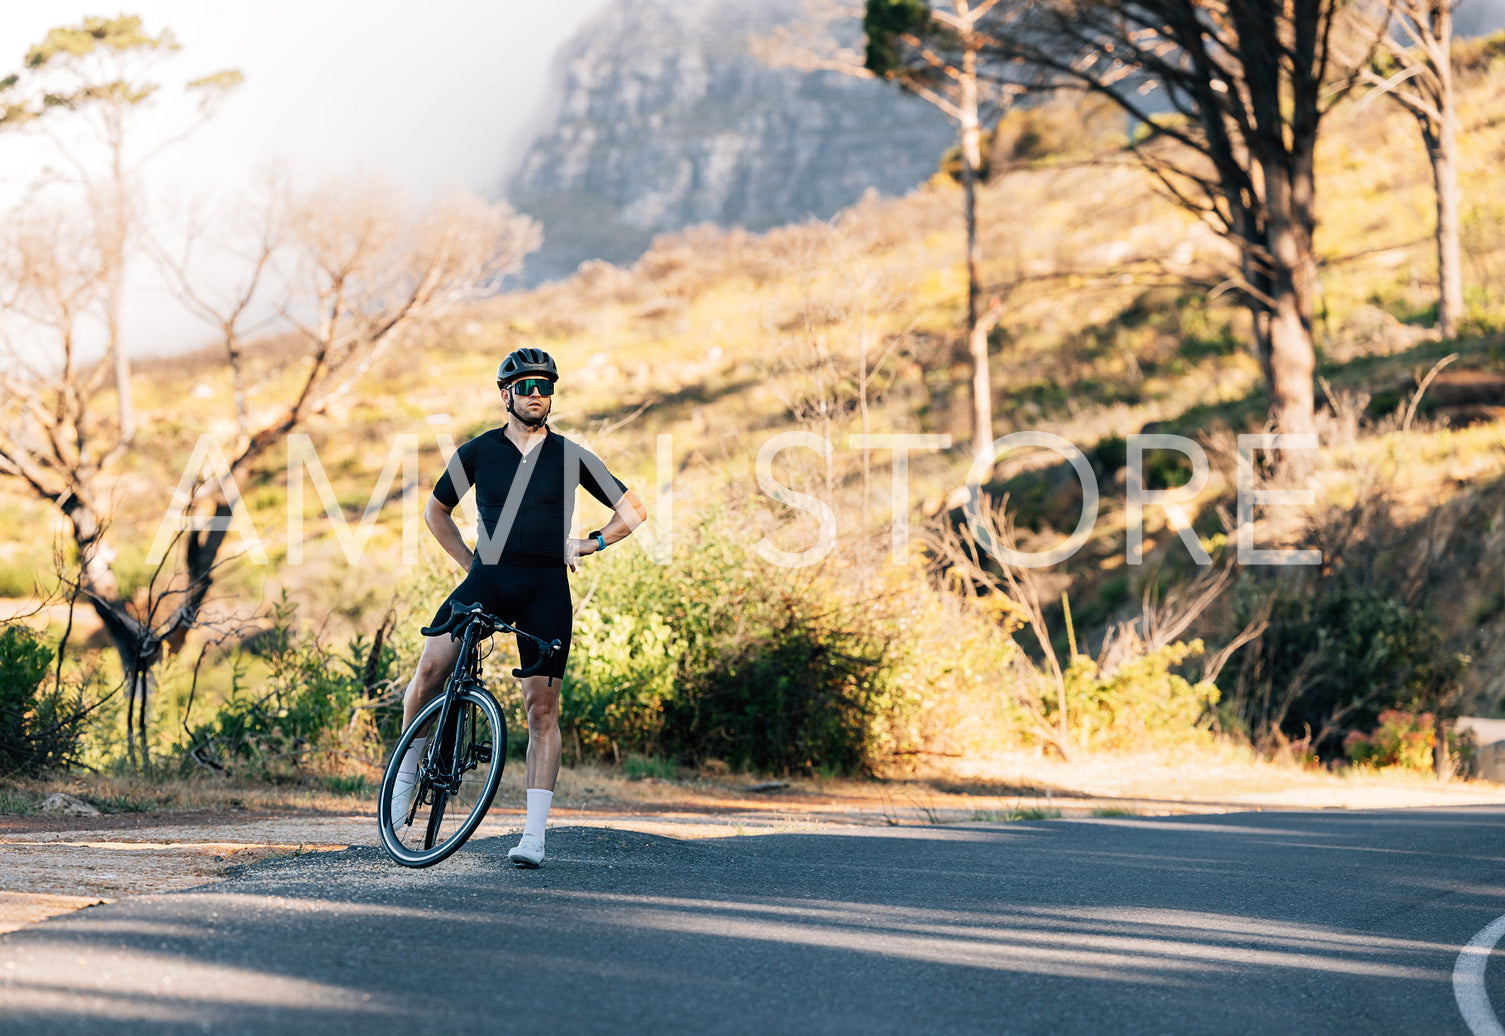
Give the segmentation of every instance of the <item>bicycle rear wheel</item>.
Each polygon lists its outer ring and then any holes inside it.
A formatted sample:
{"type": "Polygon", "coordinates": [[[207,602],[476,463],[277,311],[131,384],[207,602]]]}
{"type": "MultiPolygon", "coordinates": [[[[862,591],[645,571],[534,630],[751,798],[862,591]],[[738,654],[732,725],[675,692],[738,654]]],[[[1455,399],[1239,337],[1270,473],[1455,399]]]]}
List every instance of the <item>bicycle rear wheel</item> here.
{"type": "Polygon", "coordinates": [[[506,730],[500,708],[494,698],[482,687],[472,685],[457,695],[447,731],[438,730],[444,702],[442,697],[425,706],[399,740],[384,774],[378,802],[378,824],[384,848],[395,861],[409,867],[425,867],[440,862],[458,849],[481,823],[495,795],[506,757],[506,730]],[[427,739],[419,766],[419,778],[407,810],[394,821],[392,810],[399,767],[413,740],[420,737],[427,739]]]}

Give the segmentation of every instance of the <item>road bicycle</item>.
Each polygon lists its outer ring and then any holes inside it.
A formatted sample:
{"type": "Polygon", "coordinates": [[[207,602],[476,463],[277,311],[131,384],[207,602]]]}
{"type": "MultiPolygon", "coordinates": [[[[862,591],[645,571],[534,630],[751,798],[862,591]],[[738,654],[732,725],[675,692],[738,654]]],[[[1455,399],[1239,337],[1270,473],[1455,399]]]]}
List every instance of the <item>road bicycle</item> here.
{"type": "Polygon", "coordinates": [[[540,656],[531,667],[511,670],[519,678],[536,674],[562,649],[561,641],[543,641],[484,611],[479,602],[465,607],[454,607],[440,626],[421,629],[425,637],[446,634],[463,643],[442,695],[426,705],[399,738],[383,776],[378,801],[378,823],[383,847],[396,862],[414,868],[436,865],[461,847],[482,822],[497,790],[506,757],[506,726],[500,707],[482,680],[483,647],[494,633],[512,633],[533,642],[540,656]],[[405,816],[394,824],[391,809],[399,767],[414,739],[427,737],[418,766],[417,786],[405,816]]]}

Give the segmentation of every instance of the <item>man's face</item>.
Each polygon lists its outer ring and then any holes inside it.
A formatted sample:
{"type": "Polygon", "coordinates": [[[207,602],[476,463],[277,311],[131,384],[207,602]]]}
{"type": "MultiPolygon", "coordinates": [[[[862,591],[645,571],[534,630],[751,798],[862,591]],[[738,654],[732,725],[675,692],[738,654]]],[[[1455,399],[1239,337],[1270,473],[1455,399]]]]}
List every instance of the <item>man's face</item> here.
{"type": "Polygon", "coordinates": [[[509,410],[513,410],[535,423],[546,419],[552,409],[552,395],[543,395],[546,391],[552,393],[553,386],[546,378],[519,378],[503,389],[505,403],[509,410]]]}

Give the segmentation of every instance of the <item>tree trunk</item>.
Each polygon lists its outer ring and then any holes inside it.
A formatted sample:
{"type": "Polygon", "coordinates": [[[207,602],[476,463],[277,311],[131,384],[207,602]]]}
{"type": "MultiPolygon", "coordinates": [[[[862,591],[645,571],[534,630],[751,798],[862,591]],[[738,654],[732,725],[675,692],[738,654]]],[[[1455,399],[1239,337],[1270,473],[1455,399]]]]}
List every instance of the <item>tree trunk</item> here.
{"type": "Polygon", "coordinates": [[[1304,320],[1300,311],[1299,294],[1289,278],[1284,278],[1285,283],[1275,285],[1274,307],[1269,314],[1269,337],[1270,419],[1276,431],[1284,433],[1312,432],[1315,428],[1313,381],[1315,362],[1309,321],[1304,320]]]}
{"type": "Polygon", "coordinates": [[[1312,250],[1311,203],[1314,192],[1311,166],[1298,160],[1292,173],[1275,162],[1264,163],[1267,256],[1264,260],[1267,321],[1264,348],[1268,351],[1263,364],[1269,393],[1270,419],[1276,431],[1284,433],[1311,432],[1314,428],[1314,390],[1315,358],[1312,334],[1313,283],[1315,266],[1312,250]]]}
{"type": "Polygon", "coordinates": [[[1436,201],[1436,237],[1439,279],[1439,303],[1438,326],[1442,338],[1455,338],[1464,314],[1460,245],[1461,195],[1457,172],[1457,117],[1453,106],[1451,77],[1449,69],[1443,84],[1441,121],[1436,138],[1426,140],[1433,172],[1436,201]]]}
{"type": "Polygon", "coordinates": [[[980,302],[980,249],[977,232],[976,197],[981,162],[976,49],[970,45],[964,52],[960,102],[960,135],[967,247],[966,261],[968,278],[967,330],[970,356],[973,368],[973,456],[991,455],[993,425],[987,330],[981,323],[980,302]]]}
{"type": "Polygon", "coordinates": [[[140,766],[149,761],[146,737],[151,679],[150,673],[160,655],[160,642],[150,636],[147,628],[127,611],[124,602],[117,597],[107,598],[84,582],[84,589],[111,639],[121,667],[126,706],[126,728],[127,758],[132,769],[138,769],[138,744],[140,766]]]}
{"type": "MultiPolygon", "coordinates": [[[[126,702],[126,745],[128,763],[133,770],[150,762],[147,734],[149,726],[149,694],[152,684],[151,672],[162,654],[162,639],[152,633],[150,622],[132,615],[121,596],[111,564],[115,554],[104,537],[104,527],[89,502],[75,493],[60,505],[72,526],[79,557],[80,585],[110,637],[120,663],[126,702]]],[[[188,594],[197,606],[204,593],[188,594]]],[[[189,544],[191,561],[196,537],[189,544]]],[[[223,533],[210,533],[222,539],[223,533]]]]}
{"type": "Polygon", "coordinates": [[[122,160],[122,149],[117,137],[112,147],[113,155],[112,174],[106,219],[107,230],[103,248],[108,266],[108,286],[104,301],[107,333],[107,350],[113,363],[117,397],[120,443],[127,444],[134,440],[135,420],[130,364],[122,339],[120,324],[121,310],[124,304],[124,267],[126,255],[126,241],[130,231],[130,210],[126,173],[122,160]]]}

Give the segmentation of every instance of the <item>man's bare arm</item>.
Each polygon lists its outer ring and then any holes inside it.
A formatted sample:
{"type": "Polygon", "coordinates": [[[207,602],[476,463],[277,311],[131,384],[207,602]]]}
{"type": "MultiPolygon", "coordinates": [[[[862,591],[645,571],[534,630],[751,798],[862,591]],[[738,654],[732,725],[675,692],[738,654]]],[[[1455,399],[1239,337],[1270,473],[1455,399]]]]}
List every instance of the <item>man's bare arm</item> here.
{"type": "Polygon", "coordinates": [[[628,537],[647,517],[646,509],[635,493],[629,489],[621,498],[615,508],[613,516],[601,530],[604,539],[608,545],[628,537]]]}
{"type": "MultiPolygon", "coordinates": [[[[647,518],[646,509],[635,493],[629,490],[623,496],[615,507],[613,517],[601,528],[602,538],[609,544],[625,539],[647,518]]],[[[572,570],[578,570],[579,559],[583,556],[597,552],[600,548],[594,538],[582,539],[569,539],[566,543],[566,562],[572,570]]]]}
{"type": "Polygon", "coordinates": [[[453,507],[446,506],[435,497],[430,496],[425,507],[424,518],[427,526],[445,552],[451,556],[462,569],[468,571],[473,561],[473,553],[466,544],[453,516],[453,507]]]}

